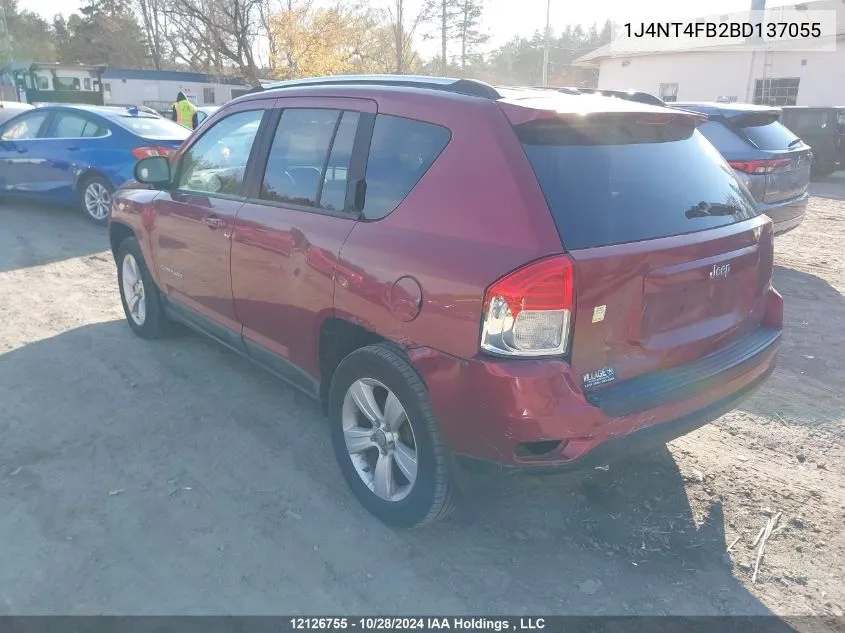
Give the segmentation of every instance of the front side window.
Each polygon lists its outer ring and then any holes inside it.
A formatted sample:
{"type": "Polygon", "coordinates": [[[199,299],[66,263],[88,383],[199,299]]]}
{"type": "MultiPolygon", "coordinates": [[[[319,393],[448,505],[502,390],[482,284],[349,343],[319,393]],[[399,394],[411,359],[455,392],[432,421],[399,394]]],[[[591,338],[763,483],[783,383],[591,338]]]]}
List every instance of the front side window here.
{"type": "Polygon", "coordinates": [[[181,161],[177,182],[177,187],[182,190],[212,194],[239,196],[243,195],[243,186],[248,159],[264,113],[262,109],[233,114],[221,120],[212,127],[186,152],[181,161]]]}
{"type": "Polygon", "coordinates": [[[0,135],[0,140],[24,140],[37,138],[39,130],[48,116],[48,112],[34,112],[23,116],[14,121],[7,124],[0,135]]]}
{"type": "Polygon", "coordinates": [[[346,174],[354,132],[357,127],[357,114],[328,109],[303,109],[284,109],[273,140],[261,188],[260,197],[265,200],[285,204],[313,207],[329,205],[337,210],[344,209],[346,174]],[[337,157],[331,170],[327,170],[327,158],[334,139],[338,149],[337,157]],[[320,205],[320,197],[327,178],[332,182],[326,190],[326,200],[324,205],[320,205]],[[339,196],[336,190],[338,181],[342,182],[343,193],[339,196]],[[348,149],[339,148],[344,144],[348,149]]]}

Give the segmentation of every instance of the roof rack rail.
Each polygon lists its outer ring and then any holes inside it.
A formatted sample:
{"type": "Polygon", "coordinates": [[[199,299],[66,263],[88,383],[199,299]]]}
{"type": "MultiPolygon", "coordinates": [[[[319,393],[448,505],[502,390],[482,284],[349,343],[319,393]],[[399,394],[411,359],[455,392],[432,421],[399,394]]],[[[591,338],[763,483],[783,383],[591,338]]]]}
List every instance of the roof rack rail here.
{"type": "Polygon", "coordinates": [[[437,90],[495,100],[501,98],[501,94],[492,86],[480,81],[469,79],[459,79],[439,77],[401,75],[340,75],[280,81],[253,88],[249,93],[297,87],[305,87],[327,85],[364,85],[410,87],[437,90]]]}

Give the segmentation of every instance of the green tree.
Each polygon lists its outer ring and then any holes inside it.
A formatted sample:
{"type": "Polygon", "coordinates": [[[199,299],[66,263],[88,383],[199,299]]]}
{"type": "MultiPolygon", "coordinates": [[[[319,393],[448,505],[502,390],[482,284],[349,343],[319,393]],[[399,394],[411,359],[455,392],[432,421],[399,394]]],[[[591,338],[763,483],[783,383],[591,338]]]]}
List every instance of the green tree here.
{"type": "Polygon", "coordinates": [[[440,39],[441,51],[439,58],[441,63],[440,72],[445,76],[448,72],[448,43],[460,36],[461,11],[465,0],[426,0],[422,7],[421,20],[430,26],[430,30],[422,35],[424,39],[440,39]]]}
{"type": "Polygon", "coordinates": [[[37,14],[31,11],[19,9],[17,0],[0,0],[0,6],[4,8],[8,34],[8,40],[11,46],[0,47],[0,65],[4,65],[11,60],[24,61],[40,61],[47,62],[56,60],[56,51],[51,34],[49,23],[37,14]]]}
{"type": "Polygon", "coordinates": [[[483,0],[461,0],[458,27],[458,35],[461,44],[460,65],[462,74],[465,74],[473,52],[482,44],[488,41],[489,35],[480,28],[483,14],[483,0]]]}
{"type": "Polygon", "coordinates": [[[89,3],[81,8],[79,14],[72,14],[66,22],[57,17],[54,24],[57,36],[63,27],[67,33],[66,41],[59,43],[59,53],[60,61],[68,63],[103,63],[115,68],[151,68],[151,62],[149,49],[143,32],[127,0],[89,0],[89,3]]]}

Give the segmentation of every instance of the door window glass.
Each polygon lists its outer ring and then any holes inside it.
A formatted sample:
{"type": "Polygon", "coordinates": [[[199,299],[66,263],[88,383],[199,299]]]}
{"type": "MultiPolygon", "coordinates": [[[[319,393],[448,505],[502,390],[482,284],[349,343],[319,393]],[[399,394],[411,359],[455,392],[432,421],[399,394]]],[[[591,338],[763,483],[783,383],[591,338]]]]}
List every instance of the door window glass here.
{"type": "Polygon", "coordinates": [[[360,115],[356,112],[344,112],[343,116],[337,130],[327,165],[322,188],[318,203],[321,208],[338,211],[345,210],[347,187],[347,176],[360,115]]]}
{"type": "Polygon", "coordinates": [[[181,162],[177,183],[179,189],[197,192],[238,196],[242,195],[246,168],[249,157],[264,111],[260,109],[233,114],[221,120],[206,132],[184,155],[181,162]]]}
{"type": "Polygon", "coordinates": [[[48,115],[48,112],[37,112],[25,115],[12,122],[8,123],[3,129],[0,139],[5,140],[23,140],[37,138],[38,132],[48,115]]]}
{"type": "Polygon", "coordinates": [[[332,139],[338,126],[340,111],[327,109],[285,109],[282,114],[271,148],[261,189],[260,198],[267,200],[282,203],[316,207],[323,173],[332,139]]]}
{"type": "Polygon", "coordinates": [[[87,117],[78,114],[70,113],[61,113],[57,117],[53,132],[49,137],[56,138],[78,138],[104,136],[106,132],[105,128],[87,117]]]}

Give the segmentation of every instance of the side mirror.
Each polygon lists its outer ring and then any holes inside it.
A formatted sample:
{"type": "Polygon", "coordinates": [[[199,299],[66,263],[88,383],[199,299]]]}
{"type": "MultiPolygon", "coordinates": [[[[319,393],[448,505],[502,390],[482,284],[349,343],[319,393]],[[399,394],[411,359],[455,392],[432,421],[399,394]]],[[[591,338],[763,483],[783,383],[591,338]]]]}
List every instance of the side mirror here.
{"type": "Polygon", "coordinates": [[[161,156],[151,156],[138,161],[134,169],[134,178],[139,182],[152,185],[158,187],[163,187],[169,185],[171,181],[171,170],[168,158],[161,156]]]}

